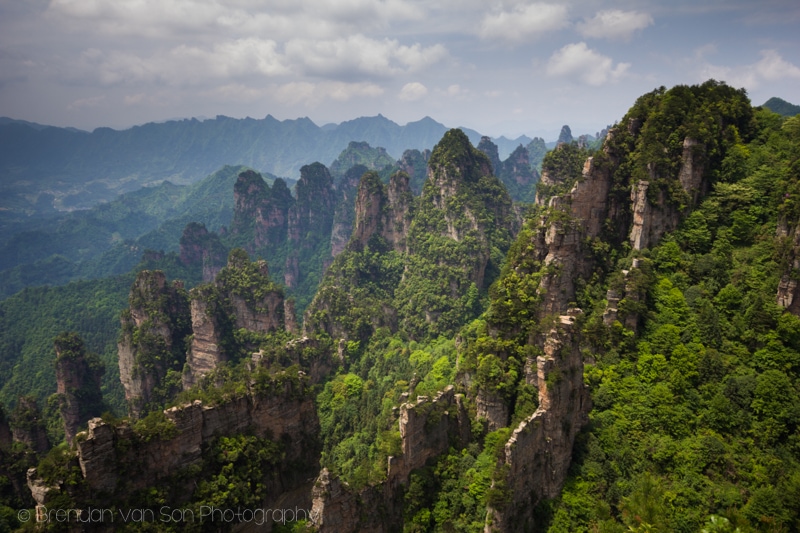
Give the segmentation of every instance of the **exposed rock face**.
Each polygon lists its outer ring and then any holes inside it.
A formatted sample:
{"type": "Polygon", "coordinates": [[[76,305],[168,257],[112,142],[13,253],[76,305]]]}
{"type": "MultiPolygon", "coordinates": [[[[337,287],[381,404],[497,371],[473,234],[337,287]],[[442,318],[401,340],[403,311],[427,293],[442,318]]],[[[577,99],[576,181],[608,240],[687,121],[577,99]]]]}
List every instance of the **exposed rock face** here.
{"type": "Polygon", "coordinates": [[[644,265],[644,259],[634,259],[632,268],[628,270],[622,270],[623,280],[623,286],[611,286],[606,293],[607,306],[603,316],[603,321],[606,326],[611,326],[615,321],[619,321],[628,329],[636,333],[641,316],[638,311],[639,305],[644,303],[646,296],[643,290],[637,282],[644,274],[641,269],[644,265]]]}
{"type": "Polygon", "coordinates": [[[331,238],[331,255],[335,257],[344,250],[353,232],[355,217],[355,208],[358,186],[362,176],[370,169],[363,165],[355,165],[347,170],[339,182],[336,191],[337,200],[335,208],[331,238]]]}
{"type": "Polygon", "coordinates": [[[542,340],[544,354],[536,359],[536,377],[539,394],[539,407],[531,416],[521,422],[505,445],[503,462],[508,473],[506,478],[510,503],[502,508],[488,508],[486,531],[520,531],[531,530],[533,526],[533,510],[536,503],[544,498],[552,498],[559,494],[570,465],[574,440],[581,427],[587,422],[590,403],[588,390],[583,383],[583,362],[576,334],[572,331],[574,316],[561,316],[557,325],[542,340]]]}
{"type": "Polygon", "coordinates": [[[418,397],[415,403],[406,403],[400,406],[399,426],[402,442],[402,456],[390,458],[388,477],[388,482],[406,484],[412,471],[425,465],[428,460],[446,451],[453,442],[458,443],[463,446],[469,442],[471,434],[471,425],[464,403],[463,395],[455,394],[455,388],[451,385],[440,392],[432,400],[424,396],[418,397]]]}
{"type": "Polygon", "coordinates": [[[180,240],[180,255],[181,261],[185,266],[202,265],[202,282],[211,282],[225,264],[227,253],[217,234],[208,232],[205,225],[191,221],[185,228],[180,240]]]}
{"type": "Polygon", "coordinates": [[[406,485],[412,471],[425,465],[428,460],[448,450],[451,445],[465,446],[469,441],[471,434],[471,425],[461,394],[455,394],[453,386],[449,386],[433,399],[421,396],[413,403],[405,403],[400,408],[399,425],[401,434],[403,456],[389,458],[387,482],[355,491],[324,468],[314,484],[312,511],[320,532],[387,532],[396,530],[396,525],[402,522],[402,506],[396,499],[400,485],[406,485]]]}
{"type": "Polygon", "coordinates": [[[232,355],[234,331],[241,328],[258,333],[268,333],[286,329],[284,291],[270,281],[268,265],[264,260],[251,263],[246,253],[240,249],[231,252],[227,265],[217,277],[215,283],[197,287],[190,292],[192,338],[182,379],[184,389],[190,388],[222,362],[229,360],[232,355]]]}
{"type": "Polygon", "coordinates": [[[428,149],[421,151],[414,149],[412,150],[406,150],[403,154],[401,158],[397,163],[400,170],[406,173],[409,177],[409,185],[414,195],[419,195],[422,190],[424,182],[427,178],[427,163],[432,152],[428,149]]]}
{"type": "Polygon", "coordinates": [[[355,208],[355,226],[352,237],[352,241],[355,246],[364,247],[373,235],[380,235],[395,251],[404,252],[407,232],[411,222],[411,212],[413,201],[409,187],[409,177],[401,172],[395,174],[391,177],[388,189],[381,182],[377,174],[373,173],[364,174],[359,184],[355,208]]]}
{"type": "Polygon", "coordinates": [[[779,223],[778,230],[779,237],[783,237],[789,239],[791,243],[786,261],[786,269],[779,283],[777,293],[777,304],[795,315],[800,316],[800,224],[796,224],[791,230],[788,229],[786,221],[784,220],[779,223]]]}
{"type": "Polygon", "coordinates": [[[570,143],[574,141],[571,131],[570,127],[567,125],[563,125],[558,140],[558,144],[566,143],[570,143]]]}
{"type": "MultiPolygon", "coordinates": [[[[630,232],[630,243],[634,249],[638,250],[652,246],[659,241],[664,234],[675,229],[688,210],[681,210],[674,200],[668,197],[666,190],[661,186],[652,192],[653,183],[657,183],[660,178],[651,163],[648,167],[650,175],[649,180],[641,180],[632,187],[631,196],[633,223],[630,232]]],[[[684,141],[680,169],[677,177],[685,194],[689,200],[687,207],[693,208],[710,187],[710,182],[704,177],[704,147],[694,140],[687,137],[684,141]]]]}
{"type": "Polygon", "coordinates": [[[297,323],[295,307],[295,301],[292,299],[285,299],[284,302],[284,309],[285,329],[287,333],[294,334],[299,333],[299,328],[297,323]]]}
{"type": "Polygon", "coordinates": [[[104,369],[98,359],[87,354],[82,339],[76,335],[67,333],[61,335],[55,339],[57,394],[59,398],[61,416],[64,422],[66,440],[71,445],[79,428],[91,418],[98,416],[103,412],[104,406],[101,389],[101,379],[104,369]]]}
{"type": "Polygon", "coordinates": [[[34,397],[20,397],[16,407],[12,413],[10,423],[13,442],[18,442],[27,446],[37,454],[41,455],[45,453],[50,449],[50,445],[45,428],[44,419],[34,397]]]}
{"type": "Polygon", "coordinates": [[[288,235],[289,241],[296,245],[301,243],[306,246],[305,238],[307,234],[330,236],[331,232],[334,212],[335,198],[333,187],[333,180],[327,168],[319,162],[301,167],[301,177],[296,186],[296,202],[289,211],[288,235]]]}
{"type": "Polygon", "coordinates": [[[137,276],[129,296],[129,308],[121,316],[122,331],[118,345],[120,377],[125,393],[130,415],[136,419],[146,413],[151,403],[162,404],[177,391],[176,384],[167,384],[169,371],[179,376],[186,358],[184,350],[184,338],[190,334],[190,310],[187,295],[180,285],[168,285],[165,274],[160,271],[142,271],[137,276]]]}
{"type": "Polygon", "coordinates": [[[504,183],[509,194],[515,201],[526,202],[533,202],[535,195],[534,184],[539,180],[538,171],[531,166],[530,155],[527,149],[520,145],[515,149],[505,161],[500,161],[497,146],[487,137],[482,137],[477,147],[481,151],[490,159],[494,174],[504,183]]]}
{"type": "Polygon", "coordinates": [[[498,396],[485,389],[480,389],[475,397],[476,411],[477,418],[486,420],[487,424],[488,430],[491,431],[507,426],[510,418],[509,407],[505,399],[498,396]]]}
{"type": "Polygon", "coordinates": [[[279,178],[275,180],[271,189],[258,173],[248,170],[240,174],[234,187],[235,210],[231,228],[232,233],[252,238],[252,248],[256,249],[271,246],[277,246],[285,242],[288,228],[288,212],[294,202],[290,192],[284,180],[279,178]]]}
{"type": "Polygon", "coordinates": [[[223,361],[227,360],[227,355],[222,347],[223,331],[227,323],[224,316],[225,311],[214,303],[211,290],[204,288],[195,288],[190,292],[191,306],[192,341],[186,357],[186,368],[182,376],[183,389],[188,389],[195,385],[204,376],[213,370],[223,361]]]}
{"type": "MultiPolygon", "coordinates": [[[[183,488],[177,492],[179,501],[188,501],[196,487],[193,479],[176,479],[171,477],[188,467],[200,464],[203,450],[218,437],[247,434],[283,443],[284,467],[270,480],[274,485],[274,500],[282,493],[304,484],[309,475],[318,470],[319,444],[317,437],[319,426],[313,402],[302,383],[293,384],[286,379],[276,392],[247,395],[210,407],[198,401],[165,411],[166,419],[175,425],[170,437],[141,435],[126,423],[114,427],[97,418],[90,420],[87,438],[78,443],[78,462],[91,499],[101,495],[121,502],[138,491],[154,486],[170,477],[183,488]]],[[[33,491],[38,504],[45,505],[50,491],[59,489],[33,491]]],[[[34,475],[28,483],[32,487],[40,485],[34,475]]]]}

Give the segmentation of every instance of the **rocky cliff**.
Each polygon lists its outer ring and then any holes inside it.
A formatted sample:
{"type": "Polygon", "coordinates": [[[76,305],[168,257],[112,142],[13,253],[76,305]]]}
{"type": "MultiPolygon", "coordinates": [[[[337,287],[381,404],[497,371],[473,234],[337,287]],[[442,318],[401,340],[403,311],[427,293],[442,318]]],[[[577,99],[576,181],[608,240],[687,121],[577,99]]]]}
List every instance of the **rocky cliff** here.
{"type": "Polygon", "coordinates": [[[348,533],[365,531],[378,532],[395,531],[403,520],[402,505],[398,498],[408,484],[411,472],[426,465],[428,461],[447,451],[451,446],[464,447],[471,440],[471,423],[462,395],[456,394],[453,386],[449,386],[432,399],[421,395],[413,402],[405,402],[400,406],[398,421],[401,438],[402,455],[389,458],[386,482],[355,491],[324,468],[314,484],[312,509],[320,532],[348,533]]]}
{"type": "Polygon", "coordinates": [[[414,149],[412,150],[406,150],[397,164],[400,170],[406,173],[410,177],[409,185],[414,195],[418,195],[421,193],[424,183],[427,178],[427,163],[431,154],[431,150],[426,149],[421,151],[414,149]]]}
{"type": "Polygon", "coordinates": [[[286,241],[288,229],[288,212],[294,204],[294,200],[284,180],[279,178],[275,180],[270,188],[260,175],[251,169],[240,174],[234,187],[234,199],[235,205],[231,231],[235,235],[242,235],[250,244],[248,248],[251,252],[261,248],[278,246],[286,241]]]}
{"type": "Polygon", "coordinates": [[[560,492],[571,464],[573,445],[577,434],[586,423],[591,405],[588,390],[583,382],[583,362],[578,335],[574,328],[575,316],[562,314],[554,327],[536,343],[543,347],[543,355],[537,357],[535,367],[535,383],[538,390],[538,407],[532,415],[520,422],[505,445],[501,466],[506,483],[504,487],[510,503],[489,507],[485,531],[527,531],[534,527],[533,504],[544,498],[555,498],[560,492]]]}
{"type": "MultiPolygon", "coordinates": [[[[658,93],[642,98],[618,127],[608,133],[603,149],[580,164],[581,147],[564,143],[544,159],[541,185],[537,193],[537,206],[509,256],[507,270],[498,282],[487,317],[493,337],[504,340],[501,350],[479,353],[475,364],[467,359],[466,378],[477,369],[472,391],[478,401],[483,397],[498,398],[508,385],[493,375],[512,379],[515,366],[524,361],[523,383],[534,385],[538,391],[538,407],[522,419],[507,442],[495,482],[506,496],[488,508],[485,531],[529,530],[535,526],[534,506],[542,499],[558,495],[570,464],[575,436],[585,422],[590,400],[583,382],[583,349],[588,349],[581,332],[582,312],[576,304],[582,300],[578,288],[593,279],[610,279],[603,321],[609,326],[622,320],[622,326],[636,332],[646,295],[642,288],[650,263],[634,256],[631,268],[613,273],[607,255],[595,253],[595,249],[621,249],[627,242],[635,251],[654,245],[689,214],[710,188],[714,174],[708,166],[722,161],[718,151],[714,161],[707,156],[710,138],[702,142],[684,134],[680,147],[661,148],[655,139],[666,126],[649,106],[659,106],[658,93]],[[491,374],[481,373],[483,368],[493,368],[491,374]]],[[[735,124],[744,129],[748,120],[747,113],[718,116],[718,124],[735,124]]],[[[523,415],[512,396],[502,394],[517,417],[523,415]]],[[[698,92],[729,89],[711,85],[694,89],[698,92]]],[[[502,427],[502,420],[489,419],[490,427],[502,427]]],[[[685,124],[677,132],[688,132],[685,124]]]]}
{"type": "Polygon", "coordinates": [[[339,180],[336,189],[336,201],[331,238],[331,255],[335,257],[344,250],[352,234],[356,217],[356,202],[358,187],[361,177],[370,169],[362,164],[356,164],[345,171],[339,180]]]}
{"type": "Polygon", "coordinates": [[[477,149],[486,154],[490,161],[495,175],[502,181],[512,199],[516,201],[529,203],[534,201],[535,195],[535,185],[539,178],[537,169],[531,165],[530,152],[520,144],[505,161],[500,161],[497,145],[493,143],[489,137],[482,137],[477,149]]]}
{"type": "Polygon", "coordinates": [[[202,270],[202,281],[206,283],[212,282],[225,263],[227,251],[216,233],[210,233],[202,223],[191,222],[185,227],[180,240],[180,260],[186,266],[200,266],[202,270]]]}
{"type": "MultiPolygon", "coordinates": [[[[207,454],[213,445],[228,437],[247,435],[274,443],[279,451],[280,460],[269,470],[258,473],[254,479],[248,479],[254,489],[263,492],[266,499],[258,504],[272,504],[282,495],[306,484],[304,508],[310,508],[310,488],[307,484],[308,477],[318,470],[319,445],[317,437],[318,423],[312,399],[303,380],[289,379],[283,375],[276,375],[245,394],[227,398],[213,405],[207,405],[199,400],[163,411],[156,426],[124,423],[110,424],[98,418],[90,420],[88,432],[77,442],[76,457],[80,470],[79,479],[69,481],[58,478],[42,479],[35,470],[29,473],[29,482],[38,506],[49,506],[56,499],[68,494],[80,505],[100,498],[117,506],[135,502],[139,495],[156,487],[169,487],[169,500],[173,506],[193,500],[203,475],[213,475],[207,454]]],[[[252,476],[253,472],[240,472],[239,476],[252,476]]],[[[226,461],[236,461],[233,456],[226,461]]]]}
{"type": "Polygon", "coordinates": [[[184,339],[191,333],[190,308],[186,293],[179,282],[168,284],[164,273],[160,271],[142,271],[137,276],[129,294],[129,308],[121,314],[122,330],[118,344],[120,379],[124,389],[130,415],[137,419],[155,406],[161,405],[180,390],[180,375],[186,359],[184,339]]]}
{"type": "Polygon", "coordinates": [[[779,283],[777,293],[777,304],[795,315],[800,316],[800,224],[795,224],[790,228],[785,219],[779,222],[777,230],[778,237],[786,239],[788,245],[784,260],[784,272],[779,283]]]}
{"type": "Polygon", "coordinates": [[[252,263],[244,250],[236,249],[229,254],[228,265],[221,270],[214,283],[197,287],[189,293],[191,304],[191,340],[182,379],[184,389],[190,388],[222,362],[235,360],[243,349],[252,349],[256,346],[241,346],[233,333],[240,328],[257,334],[265,334],[286,329],[284,293],[282,289],[271,281],[267,264],[264,260],[252,263]]]}
{"type": "Polygon", "coordinates": [[[79,429],[90,419],[98,416],[106,410],[103,400],[100,384],[104,369],[98,358],[87,352],[82,339],[75,334],[65,333],[57,337],[54,342],[56,357],[55,363],[57,388],[56,393],[64,426],[66,440],[71,445],[79,429]]]}
{"type": "Polygon", "coordinates": [[[392,175],[388,187],[384,186],[376,173],[366,173],[359,182],[355,206],[355,222],[351,240],[353,246],[363,248],[373,236],[382,237],[391,249],[401,253],[405,251],[406,237],[412,216],[413,200],[409,186],[409,177],[404,173],[400,172],[392,175]]]}

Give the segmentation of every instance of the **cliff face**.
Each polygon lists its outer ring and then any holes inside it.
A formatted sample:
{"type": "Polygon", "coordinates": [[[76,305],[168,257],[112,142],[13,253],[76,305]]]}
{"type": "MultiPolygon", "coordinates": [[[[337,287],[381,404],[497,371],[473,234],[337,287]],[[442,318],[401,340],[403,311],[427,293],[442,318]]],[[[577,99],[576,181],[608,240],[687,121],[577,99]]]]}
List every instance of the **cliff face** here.
{"type": "Polygon", "coordinates": [[[538,171],[531,166],[530,155],[527,149],[520,145],[513,151],[505,161],[500,161],[497,145],[493,143],[489,137],[482,137],[476,149],[483,152],[490,160],[494,174],[502,181],[512,199],[519,202],[533,202],[535,197],[535,185],[538,180],[538,171]]]}
{"type": "Polygon", "coordinates": [[[225,264],[227,253],[217,234],[208,232],[204,224],[193,222],[186,225],[180,240],[180,258],[182,263],[187,266],[200,265],[202,269],[202,282],[211,282],[225,264]]]}
{"type": "MultiPolygon", "coordinates": [[[[664,234],[676,229],[686,211],[669,198],[667,192],[663,187],[651,192],[651,183],[658,179],[657,173],[652,164],[648,169],[650,173],[650,180],[640,180],[631,190],[631,198],[633,218],[633,224],[630,231],[630,243],[636,251],[656,244],[664,234]]],[[[697,141],[687,137],[683,144],[683,152],[678,180],[689,201],[687,207],[693,207],[710,186],[710,182],[704,178],[703,155],[703,148],[697,141]]]]}
{"type": "Polygon", "coordinates": [[[190,388],[222,362],[230,360],[238,352],[234,336],[234,330],[242,329],[261,334],[282,330],[286,328],[284,295],[282,289],[270,281],[268,265],[264,260],[251,263],[246,253],[239,249],[231,252],[227,266],[221,270],[214,283],[197,287],[190,292],[191,308],[191,328],[192,338],[182,379],[184,389],[190,388]]]}
{"type": "Polygon", "coordinates": [[[234,198],[235,204],[234,215],[231,227],[231,232],[236,235],[242,235],[246,238],[251,240],[251,252],[259,248],[277,246],[286,241],[288,226],[288,212],[294,202],[290,192],[284,180],[279,178],[274,181],[271,189],[260,175],[251,169],[240,174],[234,187],[234,198]]]}
{"type": "Polygon", "coordinates": [[[453,445],[463,447],[471,440],[471,424],[462,394],[455,394],[454,386],[449,386],[432,399],[421,395],[414,403],[401,404],[398,421],[401,437],[402,456],[389,458],[387,480],[381,484],[354,491],[324,468],[314,483],[312,512],[320,531],[342,533],[369,531],[378,533],[396,530],[396,524],[403,522],[402,503],[396,498],[408,483],[411,472],[424,466],[427,461],[445,452],[453,445]]]}
{"type": "Polygon", "coordinates": [[[406,237],[411,220],[413,203],[413,198],[409,186],[409,177],[400,171],[391,176],[389,186],[385,187],[375,173],[365,174],[360,181],[355,206],[355,226],[352,236],[353,245],[363,248],[373,235],[381,236],[393,250],[401,253],[405,251],[406,237]]]}
{"type": "Polygon", "coordinates": [[[74,334],[63,334],[55,339],[57,394],[67,442],[71,444],[79,428],[91,418],[98,416],[105,410],[100,384],[104,369],[96,356],[91,356],[87,353],[82,339],[74,334]]]}
{"type": "Polygon", "coordinates": [[[160,271],[142,271],[137,276],[129,296],[129,308],[121,316],[122,331],[118,345],[120,377],[125,393],[130,415],[136,419],[146,413],[150,404],[162,404],[179,390],[179,377],[185,361],[184,340],[190,333],[190,310],[187,296],[179,282],[168,286],[165,274],[160,271]]]}
{"type": "Polygon", "coordinates": [[[353,232],[354,224],[356,219],[355,208],[358,192],[358,186],[362,176],[369,170],[367,166],[358,164],[349,168],[340,179],[336,188],[336,200],[331,239],[331,255],[335,257],[344,250],[353,232]]]}
{"type": "Polygon", "coordinates": [[[795,225],[790,230],[785,220],[781,220],[778,226],[778,236],[786,239],[789,243],[788,252],[785,259],[786,267],[778,286],[777,295],[777,304],[795,315],[800,316],[800,223],[795,225]]]}
{"type": "Polygon", "coordinates": [[[542,346],[544,355],[536,357],[535,380],[539,398],[539,408],[516,427],[505,445],[502,463],[506,473],[507,487],[510,503],[500,509],[490,507],[487,514],[487,531],[517,531],[530,530],[533,526],[533,503],[545,498],[555,498],[560,492],[571,464],[573,444],[579,431],[586,423],[591,405],[588,390],[583,383],[583,359],[577,333],[574,329],[575,316],[562,315],[554,328],[537,342],[542,346]]]}
{"type": "Polygon", "coordinates": [[[403,154],[401,158],[397,163],[400,170],[406,173],[409,177],[409,185],[414,195],[420,195],[424,183],[427,178],[427,163],[431,155],[431,151],[427,149],[421,151],[414,149],[412,150],[406,150],[403,154]]]}
{"type": "MultiPolygon", "coordinates": [[[[273,383],[270,392],[251,392],[243,396],[228,399],[216,405],[204,405],[200,400],[164,411],[164,427],[156,433],[147,433],[126,423],[114,427],[98,418],[91,419],[86,437],[77,443],[77,456],[82,478],[78,486],[82,492],[79,496],[89,502],[101,496],[107,501],[124,502],[139,492],[170,482],[174,488],[171,501],[177,504],[189,501],[197,487],[196,478],[179,475],[190,468],[199,466],[211,444],[223,437],[246,434],[280,443],[283,460],[275,472],[267,472],[268,478],[254,481],[269,484],[271,488],[268,500],[275,502],[279,496],[305,484],[309,475],[318,470],[319,445],[317,438],[319,427],[313,402],[302,381],[278,380],[273,383]]],[[[38,506],[45,506],[59,494],[73,489],[66,485],[45,487],[34,471],[28,478],[38,506]]],[[[310,497],[305,503],[310,506],[310,497]]]]}
{"type": "Polygon", "coordinates": [[[319,162],[302,167],[300,178],[296,186],[296,202],[289,211],[288,239],[294,245],[299,245],[310,246],[305,241],[306,235],[310,233],[314,235],[327,236],[331,233],[335,200],[333,185],[333,180],[327,168],[319,162]]]}

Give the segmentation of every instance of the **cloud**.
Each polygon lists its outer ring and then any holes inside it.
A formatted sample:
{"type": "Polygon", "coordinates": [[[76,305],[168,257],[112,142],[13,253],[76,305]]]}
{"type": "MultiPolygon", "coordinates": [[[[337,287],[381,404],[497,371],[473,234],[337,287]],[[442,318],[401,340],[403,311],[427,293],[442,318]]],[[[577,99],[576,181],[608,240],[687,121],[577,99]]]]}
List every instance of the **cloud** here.
{"type": "Polygon", "coordinates": [[[800,68],[785,60],[775,49],[761,50],[761,59],[753,64],[732,67],[707,64],[701,66],[699,75],[701,79],[714,78],[738,87],[744,87],[749,90],[754,90],[758,88],[765,82],[775,82],[794,79],[800,80],[800,68]]]}
{"type": "Polygon", "coordinates": [[[410,82],[403,86],[399,94],[399,98],[404,101],[416,101],[425,97],[429,90],[422,84],[418,82],[410,82]]]}
{"type": "Polygon", "coordinates": [[[655,22],[649,14],[633,11],[607,10],[598,12],[594,17],[577,24],[577,31],[586,38],[602,38],[616,40],[628,41],[636,31],[642,30],[655,22]]]}
{"type": "Polygon", "coordinates": [[[343,102],[358,98],[373,98],[384,94],[384,89],[376,84],[363,82],[355,83],[350,83],[334,81],[326,81],[321,83],[301,82],[292,82],[272,87],[270,91],[273,97],[278,101],[287,105],[303,105],[309,108],[314,108],[329,100],[343,102]]]}
{"type": "Polygon", "coordinates": [[[79,99],[72,102],[67,106],[67,110],[78,110],[88,108],[93,108],[101,106],[105,104],[105,95],[101,95],[97,96],[79,99]]]}
{"type": "Polygon", "coordinates": [[[584,42],[566,45],[551,56],[546,67],[546,72],[548,76],[574,79],[589,85],[597,86],[616,81],[630,68],[630,63],[618,63],[614,65],[612,59],[589,48],[584,42]]]}
{"type": "Polygon", "coordinates": [[[484,39],[504,41],[514,44],[520,43],[535,39],[546,33],[564,28],[568,25],[567,12],[566,6],[557,4],[536,3],[525,6],[520,4],[510,11],[502,11],[484,16],[479,31],[480,37],[484,39]]]}
{"type": "Polygon", "coordinates": [[[82,30],[118,36],[159,37],[164,38],[189,37],[195,40],[212,40],[221,36],[268,35],[275,40],[285,40],[297,35],[306,34],[326,38],[368,29],[384,29],[396,21],[419,20],[425,16],[420,6],[407,0],[346,0],[334,2],[330,0],[275,0],[268,2],[253,0],[133,0],[52,0],[47,12],[55,18],[80,23],[82,30]]]}
{"type": "Polygon", "coordinates": [[[384,77],[417,71],[433,65],[448,56],[447,50],[440,44],[424,47],[418,43],[408,46],[391,39],[376,40],[357,33],[342,39],[317,41],[302,39],[294,39],[285,44],[285,52],[288,59],[302,68],[305,73],[318,76],[351,76],[362,75],[384,77]]]}

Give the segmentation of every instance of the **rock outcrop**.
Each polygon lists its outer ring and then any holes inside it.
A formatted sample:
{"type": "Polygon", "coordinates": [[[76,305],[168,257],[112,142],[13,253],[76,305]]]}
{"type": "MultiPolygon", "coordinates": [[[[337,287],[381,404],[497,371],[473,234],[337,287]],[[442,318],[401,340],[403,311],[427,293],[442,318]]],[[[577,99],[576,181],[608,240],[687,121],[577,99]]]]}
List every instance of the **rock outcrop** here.
{"type": "Polygon", "coordinates": [[[178,381],[186,359],[184,339],[191,333],[190,308],[186,293],[179,282],[168,284],[164,273],[160,271],[141,271],[134,282],[129,297],[129,309],[123,312],[121,318],[122,331],[118,344],[119,371],[130,415],[136,419],[150,410],[152,405],[159,406],[180,390],[178,381]]]}
{"type": "Polygon", "coordinates": [[[471,424],[464,402],[463,395],[455,393],[455,389],[451,384],[431,399],[425,396],[419,396],[414,403],[405,403],[401,405],[398,423],[400,431],[402,456],[389,458],[388,484],[406,484],[412,471],[422,467],[431,459],[445,452],[451,445],[465,446],[471,438],[471,424]]]}
{"type": "Polygon", "coordinates": [[[430,460],[447,451],[450,446],[465,447],[471,437],[471,424],[462,394],[456,394],[453,386],[449,386],[432,399],[424,396],[418,397],[414,403],[407,402],[401,405],[398,421],[402,442],[402,456],[389,458],[387,478],[385,482],[356,491],[324,468],[314,483],[312,512],[320,533],[387,532],[396,530],[395,525],[403,522],[402,504],[397,497],[408,483],[410,474],[413,470],[423,467],[430,460]]]}
{"type": "Polygon", "coordinates": [[[518,425],[505,445],[502,466],[505,471],[506,489],[509,503],[505,506],[489,507],[486,531],[527,531],[533,528],[533,510],[536,502],[544,498],[553,498],[559,494],[571,463],[574,439],[587,420],[591,404],[588,389],[583,382],[583,357],[573,324],[576,317],[563,314],[555,326],[537,343],[542,345],[544,354],[536,359],[536,382],[539,398],[539,405],[536,411],[518,425]]]}
{"type": "Polygon", "coordinates": [[[202,280],[207,283],[213,281],[217,274],[225,264],[227,253],[225,246],[221,243],[217,234],[209,232],[203,223],[191,222],[185,227],[180,240],[180,258],[182,263],[187,266],[202,266],[202,280]]]}
{"type": "Polygon", "coordinates": [[[427,163],[431,155],[431,151],[427,149],[421,151],[413,149],[404,151],[401,158],[397,163],[400,170],[406,173],[409,177],[409,185],[414,195],[420,195],[424,183],[427,178],[427,163]]]}
{"type": "Polygon", "coordinates": [[[244,329],[261,335],[286,329],[284,291],[270,280],[268,265],[262,260],[252,263],[244,250],[236,249],[230,253],[227,266],[221,270],[214,283],[199,286],[190,291],[191,308],[191,341],[182,378],[184,390],[190,388],[222,362],[230,360],[236,352],[237,348],[234,337],[234,330],[244,329]]]}
{"type": "Polygon", "coordinates": [[[250,169],[240,174],[234,187],[234,200],[235,204],[233,220],[231,226],[231,232],[236,235],[241,235],[251,240],[250,251],[262,248],[279,246],[286,241],[288,229],[288,212],[295,202],[284,180],[279,178],[275,180],[271,189],[260,175],[250,169]]]}
{"type": "Polygon", "coordinates": [[[73,333],[65,333],[57,337],[54,342],[56,357],[55,366],[58,398],[61,416],[63,420],[66,440],[71,445],[78,431],[89,419],[99,416],[105,409],[101,389],[101,378],[104,372],[102,364],[97,357],[87,353],[82,339],[73,333]]]}
{"type": "Polygon", "coordinates": [[[409,186],[409,177],[404,173],[400,172],[392,175],[388,188],[382,184],[377,174],[371,172],[363,175],[359,183],[355,207],[355,225],[351,240],[352,245],[362,249],[366,245],[373,234],[382,237],[392,249],[401,253],[405,251],[406,237],[411,221],[413,199],[409,186]]]}
{"type": "Polygon", "coordinates": [[[654,164],[648,164],[649,179],[639,181],[631,187],[631,210],[633,214],[633,222],[630,232],[630,242],[633,249],[638,250],[652,246],[660,240],[663,235],[677,228],[678,224],[688,212],[710,188],[710,181],[705,176],[704,147],[697,141],[688,137],[683,141],[683,151],[677,179],[687,200],[685,205],[670,197],[665,187],[659,186],[653,190],[653,184],[664,183],[664,177],[659,175],[654,164]]]}
{"type": "MultiPolygon", "coordinates": [[[[267,473],[269,479],[257,480],[272,487],[270,501],[276,501],[280,495],[307,483],[308,477],[319,470],[319,425],[313,401],[302,381],[278,378],[272,384],[270,392],[250,392],[242,396],[227,399],[216,405],[204,405],[200,400],[164,411],[164,428],[156,433],[147,433],[126,423],[112,425],[98,418],[90,420],[87,435],[77,443],[77,459],[81,473],[82,498],[93,501],[98,497],[121,504],[139,492],[169,481],[174,488],[171,501],[175,504],[189,501],[197,486],[195,477],[179,475],[188,469],[200,465],[209,446],[218,438],[243,434],[269,439],[280,444],[283,460],[276,472],[267,473]]],[[[38,506],[44,506],[59,494],[72,489],[68,485],[46,487],[34,471],[29,476],[29,482],[38,506]]],[[[310,486],[306,486],[306,504],[310,506],[310,486]]]]}
{"type": "Polygon", "coordinates": [[[358,164],[348,169],[339,181],[336,190],[336,201],[331,238],[331,255],[335,257],[344,250],[352,234],[356,217],[355,206],[357,200],[358,186],[362,176],[370,169],[364,165],[358,164]]]}
{"type": "Polygon", "coordinates": [[[779,282],[777,293],[777,304],[795,315],[800,316],[800,223],[796,224],[790,229],[786,221],[781,219],[777,227],[778,236],[787,239],[789,243],[788,252],[785,258],[785,270],[779,282]]]}

